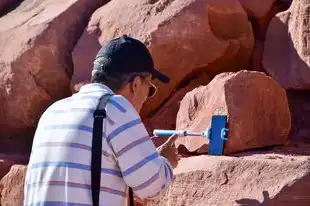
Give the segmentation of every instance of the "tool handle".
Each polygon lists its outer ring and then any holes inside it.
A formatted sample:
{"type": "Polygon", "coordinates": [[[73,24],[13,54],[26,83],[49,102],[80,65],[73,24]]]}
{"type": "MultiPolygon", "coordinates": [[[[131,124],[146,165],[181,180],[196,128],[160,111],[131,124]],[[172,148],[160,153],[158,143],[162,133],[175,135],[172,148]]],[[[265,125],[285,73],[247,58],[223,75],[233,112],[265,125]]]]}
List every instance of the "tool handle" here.
{"type": "Polygon", "coordinates": [[[174,134],[178,134],[180,136],[185,136],[186,134],[186,132],[182,130],[163,130],[155,129],[153,132],[154,135],[157,136],[172,136],[174,134]]]}

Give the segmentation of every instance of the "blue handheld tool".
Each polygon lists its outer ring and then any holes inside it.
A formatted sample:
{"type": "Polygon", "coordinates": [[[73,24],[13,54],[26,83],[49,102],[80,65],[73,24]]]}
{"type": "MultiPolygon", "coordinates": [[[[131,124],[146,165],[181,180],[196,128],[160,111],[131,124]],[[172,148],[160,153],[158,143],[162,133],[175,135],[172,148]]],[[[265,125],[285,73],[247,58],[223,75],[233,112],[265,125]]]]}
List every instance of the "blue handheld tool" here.
{"type": "Polygon", "coordinates": [[[210,137],[208,154],[213,155],[222,155],[224,152],[224,146],[226,140],[227,142],[228,138],[225,136],[227,136],[227,132],[230,131],[226,128],[227,122],[227,116],[221,115],[215,115],[212,117],[211,124],[211,133],[212,135],[210,137]]]}
{"type": "Polygon", "coordinates": [[[170,136],[174,134],[178,134],[177,135],[182,137],[187,136],[202,136],[208,139],[209,139],[210,133],[210,129],[205,130],[207,131],[199,132],[193,132],[185,130],[163,130],[155,129],[153,132],[154,135],[157,136],[170,136]]]}
{"type": "Polygon", "coordinates": [[[224,142],[228,140],[227,136],[227,132],[230,130],[226,128],[227,122],[227,116],[223,115],[215,115],[213,116],[212,117],[211,124],[211,128],[209,128],[205,131],[199,132],[195,132],[184,130],[163,130],[155,129],[152,133],[156,136],[170,136],[174,134],[178,134],[177,135],[182,137],[187,136],[201,136],[209,140],[209,149],[208,154],[213,155],[222,155],[224,151],[224,142]]]}

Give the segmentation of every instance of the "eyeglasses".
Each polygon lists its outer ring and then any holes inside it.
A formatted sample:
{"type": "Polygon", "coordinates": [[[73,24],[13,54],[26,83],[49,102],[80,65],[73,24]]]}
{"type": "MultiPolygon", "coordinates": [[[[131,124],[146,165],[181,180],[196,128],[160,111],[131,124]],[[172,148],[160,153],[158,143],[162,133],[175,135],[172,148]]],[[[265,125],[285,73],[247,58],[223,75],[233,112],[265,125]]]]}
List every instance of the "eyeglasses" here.
{"type": "Polygon", "coordinates": [[[149,85],[150,85],[149,89],[148,98],[152,98],[156,95],[157,91],[157,87],[150,81],[148,81],[149,85]]]}
{"type": "Polygon", "coordinates": [[[151,98],[155,96],[157,92],[157,88],[150,80],[146,80],[146,78],[150,75],[147,73],[133,73],[125,78],[128,79],[123,82],[129,82],[133,81],[136,76],[138,76],[142,78],[147,81],[148,81],[149,86],[149,90],[147,98],[151,98]]]}

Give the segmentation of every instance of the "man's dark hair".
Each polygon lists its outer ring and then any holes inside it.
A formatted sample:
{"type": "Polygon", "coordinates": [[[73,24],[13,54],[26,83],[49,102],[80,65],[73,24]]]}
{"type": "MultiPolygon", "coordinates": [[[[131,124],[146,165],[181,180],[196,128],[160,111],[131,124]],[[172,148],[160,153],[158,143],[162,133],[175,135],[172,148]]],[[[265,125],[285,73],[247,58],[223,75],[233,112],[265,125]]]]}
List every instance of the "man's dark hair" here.
{"type": "Polygon", "coordinates": [[[111,75],[108,76],[106,73],[102,72],[95,72],[91,79],[91,83],[100,83],[105,85],[115,92],[121,89],[125,84],[130,82],[133,81],[136,76],[139,76],[143,78],[144,78],[151,74],[145,73],[132,73],[128,74],[120,73],[115,73],[111,75]]]}
{"type": "Polygon", "coordinates": [[[123,87],[126,82],[125,81],[126,79],[124,74],[116,74],[112,76],[108,76],[104,73],[103,72],[100,72],[96,73],[92,76],[91,81],[93,83],[99,83],[103,84],[107,86],[112,90],[114,91],[114,92],[119,90],[123,87]]]}

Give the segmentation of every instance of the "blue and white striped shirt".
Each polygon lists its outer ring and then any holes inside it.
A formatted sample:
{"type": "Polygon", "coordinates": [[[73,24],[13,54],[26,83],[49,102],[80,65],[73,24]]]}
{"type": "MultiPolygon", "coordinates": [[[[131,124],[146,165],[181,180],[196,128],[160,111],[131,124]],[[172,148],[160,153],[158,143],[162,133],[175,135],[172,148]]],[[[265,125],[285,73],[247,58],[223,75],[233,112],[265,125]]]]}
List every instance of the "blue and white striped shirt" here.
{"type": "MultiPolygon", "coordinates": [[[[93,113],[101,96],[105,93],[113,93],[109,88],[101,84],[89,84],[82,87],[79,92],[68,98],[59,101],[50,106],[41,117],[34,138],[31,155],[27,171],[24,189],[24,206],[51,206],[92,205],[91,190],[91,177],[90,172],[93,117],[93,113]]],[[[106,107],[107,116],[104,120],[103,125],[102,157],[100,205],[107,206],[116,206],[127,205],[128,186],[132,187],[136,195],[141,198],[145,198],[155,196],[171,182],[173,174],[172,168],[167,159],[159,155],[134,107],[123,97],[119,95],[114,95],[110,99],[106,107]]]]}

